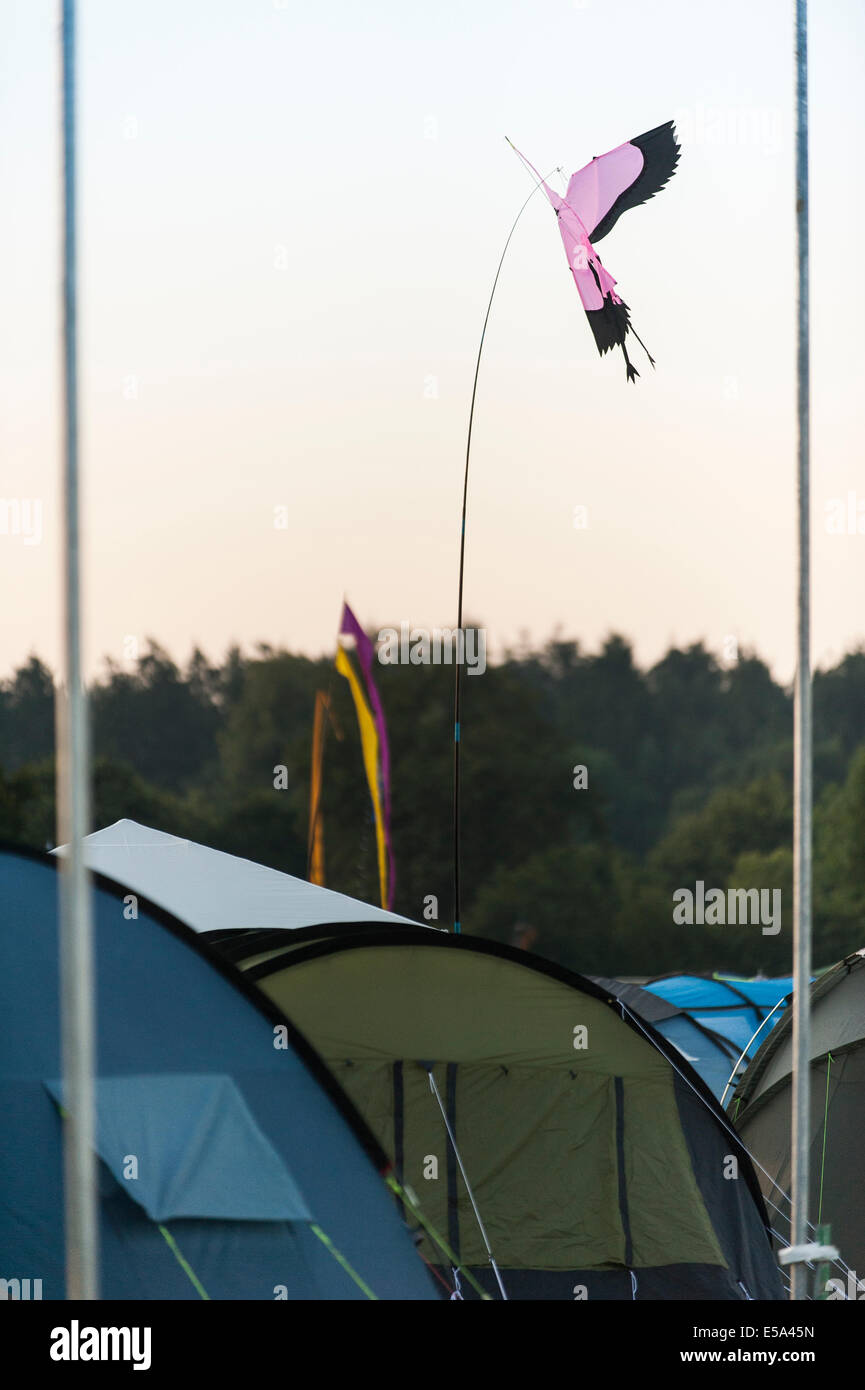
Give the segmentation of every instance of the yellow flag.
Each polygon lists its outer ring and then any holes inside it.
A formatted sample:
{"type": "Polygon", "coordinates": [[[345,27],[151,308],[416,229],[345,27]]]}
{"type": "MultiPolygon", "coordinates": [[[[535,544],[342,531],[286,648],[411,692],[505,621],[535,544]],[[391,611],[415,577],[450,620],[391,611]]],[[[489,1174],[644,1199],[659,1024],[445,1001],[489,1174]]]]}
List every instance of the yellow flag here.
{"type": "Polygon", "coordinates": [[[320,811],[322,765],[324,746],[324,715],[329,706],[328,696],[320,689],[316,694],[314,713],[308,843],[308,878],[310,883],[325,886],[325,876],[323,829],[320,811]]]}
{"type": "Polygon", "coordinates": [[[343,647],[337,647],[336,668],[348,680],[357,714],[361,740],[363,760],[373,805],[375,819],[381,903],[384,908],[387,904],[387,868],[386,845],[378,776],[379,762],[379,742],[375,723],[359,682],[343,647]]]}

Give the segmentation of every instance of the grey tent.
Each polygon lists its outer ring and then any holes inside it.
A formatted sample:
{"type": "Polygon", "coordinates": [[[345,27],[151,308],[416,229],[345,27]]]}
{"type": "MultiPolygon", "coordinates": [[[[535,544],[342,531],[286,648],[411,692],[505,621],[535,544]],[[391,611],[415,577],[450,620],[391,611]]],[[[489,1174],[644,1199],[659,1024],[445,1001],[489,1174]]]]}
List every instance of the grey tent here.
{"type": "MultiPolygon", "coordinates": [[[[865,1112],[865,951],[857,951],[828,970],[811,987],[811,1082],[809,1219],[831,1224],[833,1240],[847,1266],[865,1273],[865,1208],[862,1201],[861,1137],[865,1112]]],[[[743,1141],[765,1171],[759,1177],[766,1199],[781,1210],[772,1210],[772,1222],[782,1240],[789,1241],[789,1207],[780,1194],[790,1191],[791,1163],[792,1009],[788,1009],[755,1057],[738,1087],[730,1109],[743,1141]]]]}

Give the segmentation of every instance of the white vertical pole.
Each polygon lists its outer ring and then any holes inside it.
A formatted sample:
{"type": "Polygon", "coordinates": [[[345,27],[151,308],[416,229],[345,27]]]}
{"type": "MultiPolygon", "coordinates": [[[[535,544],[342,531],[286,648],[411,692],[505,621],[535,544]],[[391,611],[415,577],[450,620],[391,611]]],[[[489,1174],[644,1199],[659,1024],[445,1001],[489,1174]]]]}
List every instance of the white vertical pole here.
{"type": "MultiPolygon", "coordinates": [[[[794,950],[792,1156],[792,1196],[791,1245],[805,1245],[808,1238],[810,1102],[810,1034],[812,811],[812,693],[810,667],[810,395],[809,364],[809,240],[807,56],[807,0],[796,0],[796,211],[798,267],[797,321],[798,646],[794,709],[794,950]]],[[[791,1266],[791,1296],[798,1300],[809,1297],[807,1264],[798,1261],[791,1266]]]]}
{"type": "Polygon", "coordinates": [[[94,1048],[92,940],[90,882],[84,863],[82,840],[89,830],[89,766],[86,706],[81,664],[81,633],[77,368],[76,241],[75,0],[62,0],[63,300],[63,497],[64,681],[58,693],[58,841],[69,846],[61,862],[60,985],[64,1111],[64,1173],[67,1300],[98,1299],[98,1255],[93,1072],[94,1048]]]}

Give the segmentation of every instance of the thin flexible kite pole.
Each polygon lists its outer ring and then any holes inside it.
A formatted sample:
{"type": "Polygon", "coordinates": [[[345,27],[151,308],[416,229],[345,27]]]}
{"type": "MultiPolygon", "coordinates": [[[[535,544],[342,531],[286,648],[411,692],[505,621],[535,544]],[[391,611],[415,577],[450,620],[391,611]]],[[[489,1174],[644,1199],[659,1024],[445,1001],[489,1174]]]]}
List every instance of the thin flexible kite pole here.
{"type": "MultiPolygon", "coordinates": [[[[461,520],[458,602],[457,645],[463,628],[463,604],[466,518],[468,482],[473,420],[479,372],[486,331],[499,278],[508,248],[522,214],[543,181],[538,179],[519,211],[507,237],[494,279],[483,325],[475,368],[468,427],[461,520]]],[[[454,932],[459,935],[461,929],[460,906],[460,728],[461,706],[461,666],[458,644],[455,665],[454,721],[454,795],[453,802],[454,932]]]]}

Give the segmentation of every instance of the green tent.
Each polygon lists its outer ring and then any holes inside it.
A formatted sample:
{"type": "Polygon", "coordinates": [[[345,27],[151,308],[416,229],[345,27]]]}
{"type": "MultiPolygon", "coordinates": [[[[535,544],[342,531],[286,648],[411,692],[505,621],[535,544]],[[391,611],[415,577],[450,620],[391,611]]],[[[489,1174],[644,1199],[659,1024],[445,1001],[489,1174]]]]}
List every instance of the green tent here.
{"type": "MultiPolygon", "coordinates": [[[[811,987],[810,1185],[808,1209],[811,1221],[831,1224],[832,1243],[839,1249],[843,1264],[830,1271],[838,1297],[862,1297],[856,1276],[848,1278],[848,1269],[865,1275],[865,1210],[861,1198],[862,1183],[860,1149],[865,1101],[865,951],[850,955],[820,976],[811,987]]],[[[773,1204],[773,1223],[783,1244],[790,1240],[789,1205],[784,1195],[791,1190],[792,1009],[787,1010],[754,1058],[737,1089],[729,1109],[743,1140],[763,1170],[760,1177],[767,1202],[773,1204]]]]}
{"type": "MultiPolygon", "coordinates": [[[[430,1221],[483,1289],[513,1299],[769,1299],[783,1296],[752,1164],[709,1091],[672,1046],[593,983],[528,953],[468,936],[390,927],[342,924],[291,931],[214,933],[215,943],[303,1030],[358,1107],[430,1221]]],[[[446,1285],[466,1297],[476,1296],[471,1284],[425,1235],[420,1250],[446,1285]]]]}

